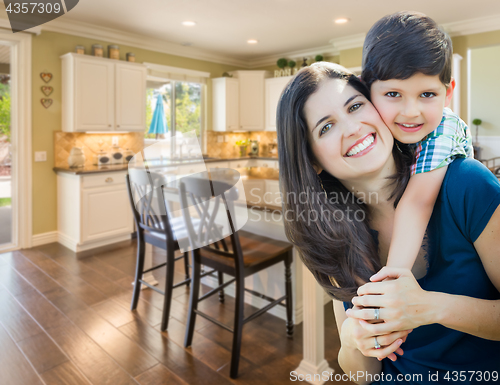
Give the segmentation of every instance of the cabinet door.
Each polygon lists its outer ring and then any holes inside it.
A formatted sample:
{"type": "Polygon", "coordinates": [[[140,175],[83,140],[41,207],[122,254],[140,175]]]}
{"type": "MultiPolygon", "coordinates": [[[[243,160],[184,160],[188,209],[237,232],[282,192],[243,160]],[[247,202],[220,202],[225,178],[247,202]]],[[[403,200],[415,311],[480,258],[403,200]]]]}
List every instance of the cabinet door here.
{"type": "Polygon", "coordinates": [[[226,131],[240,130],[240,122],[239,106],[240,102],[239,97],[239,84],[238,80],[234,79],[226,79],[226,92],[225,96],[226,114],[226,131]]]}
{"type": "Polygon", "coordinates": [[[239,83],[237,79],[231,78],[216,78],[212,80],[213,128],[214,131],[232,131],[240,129],[239,122],[239,83]]]}
{"type": "Polygon", "coordinates": [[[130,204],[128,198],[125,184],[122,184],[114,186],[83,189],[82,196],[82,242],[93,241],[123,234],[129,234],[133,232],[133,222],[130,204]]]}
{"type": "Polygon", "coordinates": [[[292,77],[278,77],[278,78],[265,79],[265,95],[266,117],[266,131],[276,131],[276,115],[279,99],[284,88],[291,78],[292,77]]]}
{"type": "Polygon", "coordinates": [[[146,118],[145,114],[146,108],[146,68],[144,67],[131,64],[117,63],[115,70],[115,84],[116,94],[115,98],[116,112],[116,131],[145,131],[146,118]]]}
{"type": "Polygon", "coordinates": [[[78,58],[75,62],[75,103],[74,107],[75,115],[75,131],[110,131],[114,129],[114,63],[103,60],[95,60],[84,58],[78,58]]]}
{"type": "Polygon", "coordinates": [[[264,79],[265,71],[238,71],[239,86],[240,122],[240,129],[247,131],[253,130],[258,131],[264,130],[264,79]]]}

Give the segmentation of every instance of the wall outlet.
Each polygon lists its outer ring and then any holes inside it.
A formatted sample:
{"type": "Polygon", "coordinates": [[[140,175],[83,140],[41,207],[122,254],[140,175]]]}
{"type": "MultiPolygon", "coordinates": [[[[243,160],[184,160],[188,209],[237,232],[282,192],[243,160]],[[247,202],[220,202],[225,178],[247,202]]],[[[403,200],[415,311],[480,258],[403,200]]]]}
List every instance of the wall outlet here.
{"type": "Polygon", "coordinates": [[[229,142],[229,135],[224,135],[224,141],[225,143],[229,142]]]}
{"type": "Polygon", "coordinates": [[[35,154],[35,162],[42,162],[47,161],[47,152],[45,151],[36,151],[35,154]]]}
{"type": "Polygon", "coordinates": [[[112,146],[118,146],[119,144],[119,140],[118,136],[113,136],[112,139],[112,146]]]}
{"type": "Polygon", "coordinates": [[[261,137],[260,135],[259,135],[257,135],[257,141],[259,141],[260,143],[261,137]]]}
{"type": "Polygon", "coordinates": [[[223,143],[224,138],[223,137],[222,135],[218,136],[217,137],[217,142],[219,143],[223,143]]]}

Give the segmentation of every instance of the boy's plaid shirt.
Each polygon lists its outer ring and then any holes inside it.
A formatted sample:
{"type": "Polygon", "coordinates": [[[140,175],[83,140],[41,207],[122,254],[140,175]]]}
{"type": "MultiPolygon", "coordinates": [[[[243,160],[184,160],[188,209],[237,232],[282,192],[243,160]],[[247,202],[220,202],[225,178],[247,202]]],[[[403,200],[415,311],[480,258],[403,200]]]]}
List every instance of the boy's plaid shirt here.
{"type": "Polygon", "coordinates": [[[439,126],[422,140],[416,144],[416,160],[411,169],[411,175],[427,172],[448,165],[457,157],[466,157],[473,158],[472,138],[468,127],[451,109],[445,108],[443,112],[443,117],[439,126]]]}

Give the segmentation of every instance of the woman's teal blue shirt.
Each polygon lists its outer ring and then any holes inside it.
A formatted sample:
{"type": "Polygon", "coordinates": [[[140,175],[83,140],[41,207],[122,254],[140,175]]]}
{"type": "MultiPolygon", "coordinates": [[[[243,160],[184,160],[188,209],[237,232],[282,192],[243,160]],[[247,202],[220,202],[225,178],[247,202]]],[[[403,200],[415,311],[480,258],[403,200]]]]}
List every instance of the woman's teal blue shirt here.
{"type": "MultiPolygon", "coordinates": [[[[428,262],[427,274],[417,282],[426,290],[491,300],[500,299],[500,294],[488,277],[473,244],[481,234],[500,203],[500,182],[489,170],[476,160],[470,159],[458,158],[449,165],[428,226],[427,262],[428,262]]],[[[435,324],[415,328],[402,346],[405,353],[394,362],[384,358],[382,362],[383,379],[373,383],[451,384],[500,383],[500,341],[493,341],[480,338],[435,324]],[[497,377],[495,382],[492,376],[496,370],[497,377]]],[[[500,256],[498,254],[496,263],[500,265],[500,256]]],[[[480,324],[482,320],[477,318],[476,322],[480,324]]]]}

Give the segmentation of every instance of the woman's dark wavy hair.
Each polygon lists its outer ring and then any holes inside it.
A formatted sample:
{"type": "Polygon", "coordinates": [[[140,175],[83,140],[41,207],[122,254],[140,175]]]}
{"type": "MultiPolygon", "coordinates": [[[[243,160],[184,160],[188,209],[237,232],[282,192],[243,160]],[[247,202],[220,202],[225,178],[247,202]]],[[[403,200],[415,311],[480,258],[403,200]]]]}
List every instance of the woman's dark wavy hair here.
{"type": "MultiPolygon", "coordinates": [[[[299,249],[302,261],[309,269],[319,283],[331,297],[344,301],[349,301],[355,296],[358,287],[368,281],[370,276],[381,268],[376,242],[366,221],[350,221],[345,218],[349,212],[363,212],[368,219],[368,211],[366,205],[358,200],[336,178],[324,171],[318,176],[313,167],[315,160],[309,143],[307,126],[304,111],[305,103],[324,80],[337,79],[343,80],[370,100],[368,90],[358,78],[341,66],[332,63],[320,62],[300,70],[288,84],[281,95],[277,111],[277,129],[280,176],[280,186],[283,198],[283,210],[286,236],[299,249]],[[344,198],[339,200],[329,199],[323,192],[321,183],[330,196],[335,193],[344,198]],[[344,220],[338,220],[342,211],[344,220]],[[318,218],[309,222],[308,218],[318,218]]],[[[399,148],[395,145],[393,149],[397,172],[388,183],[394,186],[392,196],[397,204],[409,180],[409,169],[414,155],[409,148],[400,144],[399,148]]]]}

